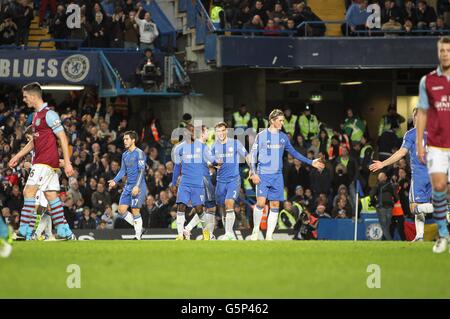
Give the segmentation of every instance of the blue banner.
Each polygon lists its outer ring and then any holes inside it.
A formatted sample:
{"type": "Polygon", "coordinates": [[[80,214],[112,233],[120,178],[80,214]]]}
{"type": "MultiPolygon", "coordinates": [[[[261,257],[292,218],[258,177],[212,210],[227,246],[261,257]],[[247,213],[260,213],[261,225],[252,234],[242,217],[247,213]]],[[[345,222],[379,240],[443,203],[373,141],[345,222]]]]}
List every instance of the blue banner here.
{"type": "Polygon", "coordinates": [[[0,83],[15,84],[22,84],[36,81],[42,84],[61,84],[84,85],[99,85],[101,78],[101,73],[98,53],[94,52],[56,51],[5,50],[0,50],[0,83]]]}

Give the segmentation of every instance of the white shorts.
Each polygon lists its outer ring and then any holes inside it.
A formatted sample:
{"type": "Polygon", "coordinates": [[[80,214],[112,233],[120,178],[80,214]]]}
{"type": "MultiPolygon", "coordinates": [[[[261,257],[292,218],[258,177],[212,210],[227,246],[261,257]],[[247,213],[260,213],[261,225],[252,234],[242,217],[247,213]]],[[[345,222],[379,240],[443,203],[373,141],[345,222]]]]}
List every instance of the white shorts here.
{"type": "Polygon", "coordinates": [[[36,194],[36,204],[43,207],[47,208],[48,206],[48,200],[47,200],[43,191],[39,189],[36,194]]]}
{"type": "Polygon", "coordinates": [[[36,164],[32,165],[30,173],[26,185],[29,186],[38,186],[42,192],[49,191],[60,191],[59,176],[57,171],[49,166],[42,164],[36,164]]]}
{"type": "Polygon", "coordinates": [[[450,166],[450,150],[442,149],[434,147],[428,147],[427,156],[427,166],[429,174],[440,173],[447,174],[449,178],[450,183],[450,176],[449,172],[450,166]]]}

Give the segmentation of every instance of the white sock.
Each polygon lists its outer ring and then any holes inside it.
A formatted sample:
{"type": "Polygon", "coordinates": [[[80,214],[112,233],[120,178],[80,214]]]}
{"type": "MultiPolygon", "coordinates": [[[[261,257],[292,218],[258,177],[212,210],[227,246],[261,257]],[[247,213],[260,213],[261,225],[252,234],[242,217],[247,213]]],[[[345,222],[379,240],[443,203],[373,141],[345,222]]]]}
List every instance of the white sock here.
{"type": "Polygon", "coordinates": [[[135,233],[137,238],[140,239],[142,233],[142,229],[143,221],[141,216],[140,214],[133,217],[134,221],[134,225],[135,233]]]}
{"type": "Polygon", "coordinates": [[[207,228],[212,236],[213,233],[215,228],[215,214],[213,213],[206,213],[207,228]]]}
{"type": "Polygon", "coordinates": [[[133,215],[128,211],[127,211],[122,215],[121,215],[123,219],[129,223],[130,225],[134,226],[134,222],[133,215]]]}
{"type": "Polygon", "coordinates": [[[417,204],[416,209],[416,213],[425,213],[423,214],[433,213],[434,210],[433,205],[434,204],[428,203],[424,203],[422,204],[417,204]]]}
{"type": "Polygon", "coordinates": [[[259,229],[263,214],[263,209],[265,208],[260,208],[256,205],[254,206],[253,215],[253,224],[254,222],[253,232],[259,231],[259,229]]]}
{"type": "Polygon", "coordinates": [[[201,214],[203,215],[200,215],[201,228],[204,229],[207,227],[207,221],[206,212],[205,212],[203,213],[201,214]]]}
{"type": "MultiPolygon", "coordinates": [[[[43,218],[45,217],[45,222],[46,226],[44,231],[45,233],[48,237],[52,236],[52,220],[50,215],[44,213],[43,218]]],[[[42,218],[41,221],[42,223],[42,218]]]]}
{"type": "Polygon", "coordinates": [[[177,212],[177,216],[176,220],[178,235],[181,236],[183,235],[183,232],[185,220],[185,213],[183,212],[177,212]]]}
{"type": "Polygon", "coordinates": [[[227,210],[226,213],[225,221],[226,221],[225,225],[225,229],[226,233],[231,233],[233,232],[233,228],[235,221],[235,215],[234,210],[227,210]]]}
{"type": "Polygon", "coordinates": [[[416,234],[416,238],[423,238],[424,234],[424,220],[419,217],[421,216],[415,215],[415,220],[416,234]]]}
{"type": "Polygon", "coordinates": [[[273,233],[277,224],[278,218],[278,209],[273,210],[272,208],[269,213],[268,220],[268,225],[267,229],[266,238],[272,238],[273,233]]]}
{"type": "Polygon", "coordinates": [[[185,228],[190,231],[198,225],[200,221],[200,216],[199,218],[198,214],[195,214],[192,218],[191,220],[185,228]]]}
{"type": "Polygon", "coordinates": [[[45,216],[51,217],[45,214],[44,213],[41,217],[38,227],[37,227],[35,232],[38,238],[39,237],[40,237],[46,228],[46,220],[45,216]]]}

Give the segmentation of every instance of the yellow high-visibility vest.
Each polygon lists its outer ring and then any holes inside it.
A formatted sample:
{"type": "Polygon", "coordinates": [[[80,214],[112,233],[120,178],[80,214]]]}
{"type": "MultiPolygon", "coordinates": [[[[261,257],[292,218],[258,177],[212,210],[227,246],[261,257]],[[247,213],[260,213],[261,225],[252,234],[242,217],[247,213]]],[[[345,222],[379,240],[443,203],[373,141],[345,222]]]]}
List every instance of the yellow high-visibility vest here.
{"type": "Polygon", "coordinates": [[[213,6],[211,10],[211,21],[214,23],[220,23],[220,12],[224,11],[223,10],[223,8],[219,6],[213,6]]]}
{"type": "Polygon", "coordinates": [[[244,116],[241,116],[239,112],[236,112],[232,114],[235,122],[235,128],[241,128],[246,129],[248,126],[248,122],[250,121],[251,117],[250,113],[247,112],[244,116]]]}
{"type": "Polygon", "coordinates": [[[291,115],[291,118],[289,122],[287,119],[288,118],[285,118],[284,127],[285,131],[293,137],[295,133],[295,128],[296,122],[298,118],[298,116],[296,115],[291,115]]]}

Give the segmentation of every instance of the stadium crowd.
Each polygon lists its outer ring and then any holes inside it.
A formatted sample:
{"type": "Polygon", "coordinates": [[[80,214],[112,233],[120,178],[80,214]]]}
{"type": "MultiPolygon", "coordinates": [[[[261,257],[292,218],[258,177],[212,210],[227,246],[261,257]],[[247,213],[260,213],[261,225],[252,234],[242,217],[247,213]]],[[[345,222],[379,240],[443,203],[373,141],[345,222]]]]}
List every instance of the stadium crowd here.
{"type": "MultiPolygon", "coordinates": [[[[322,218],[353,218],[355,213],[355,195],[358,190],[363,197],[358,209],[373,209],[369,194],[376,182],[371,182],[368,167],[374,156],[374,147],[368,134],[366,122],[348,109],[346,121],[338,128],[329,128],[314,115],[311,107],[307,106],[302,114],[296,115],[289,109],[285,109],[285,128],[296,150],[310,158],[321,157],[326,163],[326,168],[321,171],[311,169],[288,155],[285,156],[284,171],[286,189],[284,206],[278,224],[279,229],[303,229],[306,219],[312,225],[322,218]]],[[[71,91],[61,103],[56,103],[50,94],[43,97],[59,113],[70,142],[75,176],[68,179],[62,172],[61,179],[61,196],[67,221],[73,229],[105,229],[130,227],[121,218],[117,218],[117,206],[123,185],[109,190],[106,182],[113,178],[120,169],[123,147],[122,136],[129,128],[136,129],[136,125],[128,122],[130,118],[126,101],[119,98],[107,105],[101,104],[93,91],[83,96],[71,91]]],[[[28,175],[27,162],[31,162],[31,154],[16,168],[12,169],[6,166],[12,155],[24,146],[27,140],[26,129],[31,122],[31,110],[24,108],[19,91],[3,91],[0,107],[0,159],[1,175],[0,204],[2,215],[16,230],[23,201],[22,190],[28,175]]],[[[139,130],[140,140],[138,144],[147,154],[147,182],[149,194],[141,211],[145,228],[176,228],[176,216],[175,195],[169,188],[173,170],[170,154],[173,144],[165,137],[158,119],[154,116],[139,130]]],[[[394,107],[390,106],[389,111],[380,122],[377,144],[381,159],[389,156],[400,146],[399,125],[405,119],[396,113],[394,107]]],[[[408,196],[410,170],[407,160],[402,160],[386,172],[402,210],[400,215],[409,215],[408,196]]],[[[247,180],[248,172],[244,163],[241,176],[243,181],[240,197],[235,206],[237,218],[236,229],[249,229],[252,225],[252,211],[251,206],[254,201],[253,185],[247,180]]],[[[230,126],[236,128],[243,127],[258,130],[267,127],[268,123],[260,111],[254,118],[242,104],[233,115],[230,126]]],[[[183,127],[194,119],[185,113],[179,127],[183,127]]],[[[216,212],[217,227],[222,227],[221,216],[216,212]]],[[[212,133],[208,143],[215,141],[212,133]]],[[[187,221],[194,215],[188,212],[187,221]]]]}
{"type": "Polygon", "coordinates": [[[450,2],[446,0],[431,1],[421,0],[355,0],[350,2],[346,0],[347,8],[345,19],[347,21],[342,26],[342,33],[345,35],[356,36],[395,35],[397,34],[410,36],[427,34],[441,36],[449,34],[450,14],[450,2]],[[367,25],[367,21],[371,13],[366,11],[368,6],[375,3],[379,5],[381,10],[380,15],[380,27],[370,28],[367,25]]]}
{"type": "Polygon", "coordinates": [[[70,42],[56,42],[57,49],[65,49],[82,46],[89,47],[110,48],[154,49],[159,33],[158,27],[152,19],[150,7],[150,1],[118,0],[89,1],[85,0],[38,0],[34,1],[26,0],[1,0],[0,5],[0,45],[14,44],[19,45],[27,45],[30,25],[35,15],[35,9],[39,16],[40,27],[48,26],[52,38],[74,40],[70,42]],[[76,4],[80,6],[81,26],[69,28],[66,21],[70,15],[66,13],[69,4],[76,4]]]}
{"type": "MultiPolygon", "coordinates": [[[[105,0],[101,1],[69,0],[0,0],[0,45],[27,45],[30,26],[35,14],[40,16],[40,26],[48,26],[52,38],[73,40],[68,42],[57,42],[56,47],[61,50],[80,46],[106,48],[154,48],[159,36],[159,30],[152,18],[150,0],[105,0]],[[81,6],[81,28],[68,28],[67,23],[68,15],[65,10],[72,3],[81,6]]],[[[427,34],[440,36],[448,34],[450,19],[450,2],[446,0],[355,0],[345,1],[346,10],[341,17],[346,21],[342,26],[342,34],[350,36],[417,35],[427,34]],[[380,27],[368,28],[367,23],[370,14],[365,9],[376,2],[380,7],[380,27]]],[[[326,31],[326,25],[318,15],[314,13],[304,0],[203,0],[203,5],[209,14],[212,22],[217,29],[234,29],[233,34],[239,34],[238,29],[254,35],[279,36],[324,36],[326,31]]]]}

